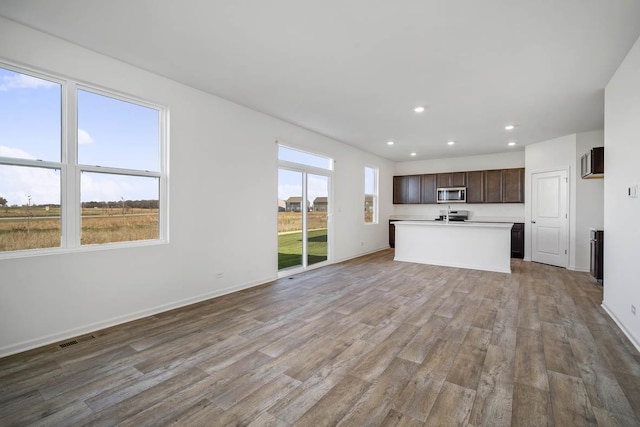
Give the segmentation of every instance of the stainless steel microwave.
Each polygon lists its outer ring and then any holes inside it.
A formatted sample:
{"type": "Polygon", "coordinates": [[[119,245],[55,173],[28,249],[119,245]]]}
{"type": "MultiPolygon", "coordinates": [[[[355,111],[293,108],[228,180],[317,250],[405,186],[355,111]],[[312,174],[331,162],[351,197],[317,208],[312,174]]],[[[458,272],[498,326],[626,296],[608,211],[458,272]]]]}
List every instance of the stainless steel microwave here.
{"type": "Polygon", "coordinates": [[[450,187],[448,188],[437,188],[437,203],[466,203],[466,194],[467,190],[466,187],[450,187]]]}

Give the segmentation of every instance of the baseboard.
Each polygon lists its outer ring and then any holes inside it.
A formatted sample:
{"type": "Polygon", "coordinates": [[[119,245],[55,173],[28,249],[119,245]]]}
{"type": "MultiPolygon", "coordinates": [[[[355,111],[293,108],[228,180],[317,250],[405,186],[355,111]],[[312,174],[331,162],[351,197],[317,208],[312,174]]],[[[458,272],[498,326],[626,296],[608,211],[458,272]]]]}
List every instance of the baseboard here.
{"type": "Polygon", "coordinates": [[[640,352],[640,344],[626,328],[613,313],[613,311],[608,308],[603,302],[601,306],[605,311],[617,325],[638,351],[640,352]]]}
{"type": "Polygon", "coordinates": [[[588,268],[578,268],[574,266],[569,266],[567,269],[571,271],[582,272],[590,272],[590,269],[588,268]]]}
{"type": "Polygon", "coordinates": [[[277,279],[274,277],[246,283],[221,289],[178,301],[143,310],[126,315],[113,318],[76,328],[69,329],[61,332],[25,341],[0,348],[0,358],[48,345],[118,325],[189,305],[235,292],[253,287],[262,285],[277,279]]]}

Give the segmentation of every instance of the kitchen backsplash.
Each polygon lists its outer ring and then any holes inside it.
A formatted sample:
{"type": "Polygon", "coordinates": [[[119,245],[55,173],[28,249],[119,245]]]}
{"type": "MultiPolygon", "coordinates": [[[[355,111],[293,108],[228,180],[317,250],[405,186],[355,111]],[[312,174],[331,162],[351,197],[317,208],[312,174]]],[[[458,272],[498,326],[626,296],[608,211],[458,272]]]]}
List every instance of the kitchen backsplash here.
{"type": "Polygon", "coordinates": [[[461,209],[469,211],[469,219],[480,218],[524,218],[524,204],[520,203],[516,204],[479,204],[451,203],[450,205],[444,204],[406,205],[394,205],[392,216],[412,216],[428,218],[440,216],[440,210],[446,210],[448,205],[453,210],[461,209]]]}

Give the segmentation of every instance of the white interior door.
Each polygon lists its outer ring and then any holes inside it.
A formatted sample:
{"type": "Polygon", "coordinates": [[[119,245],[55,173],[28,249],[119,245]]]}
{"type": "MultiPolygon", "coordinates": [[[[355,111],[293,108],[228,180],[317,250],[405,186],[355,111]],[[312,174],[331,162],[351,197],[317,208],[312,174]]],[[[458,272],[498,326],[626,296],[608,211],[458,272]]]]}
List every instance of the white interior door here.
{"type": "Polygon", "coordinates": [[[556,171],[532,174],[532,211],[531,215],[532,247],[532,261],[563,267],[568,267],[568,221],[567,198],[567,170],[556,171]]]}

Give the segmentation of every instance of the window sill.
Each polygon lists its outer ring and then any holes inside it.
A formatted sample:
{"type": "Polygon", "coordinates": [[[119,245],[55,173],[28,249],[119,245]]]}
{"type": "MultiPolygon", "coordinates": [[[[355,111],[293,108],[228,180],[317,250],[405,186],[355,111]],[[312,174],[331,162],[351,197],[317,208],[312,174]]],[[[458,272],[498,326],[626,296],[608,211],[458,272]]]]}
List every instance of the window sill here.
{"type": "Polygon", "coordinates": [[[42,256],[91,252],[107,250],[113,250],[140,247],[164,245],[169,243],[167,239],[163,240],[147,240],[139,241],[119,242],[102,244],[86,245],[74,248],[64,248],[58,247],[54,248],[32,249],[7,252],[0,253],[0,260],[42,256]]]}

